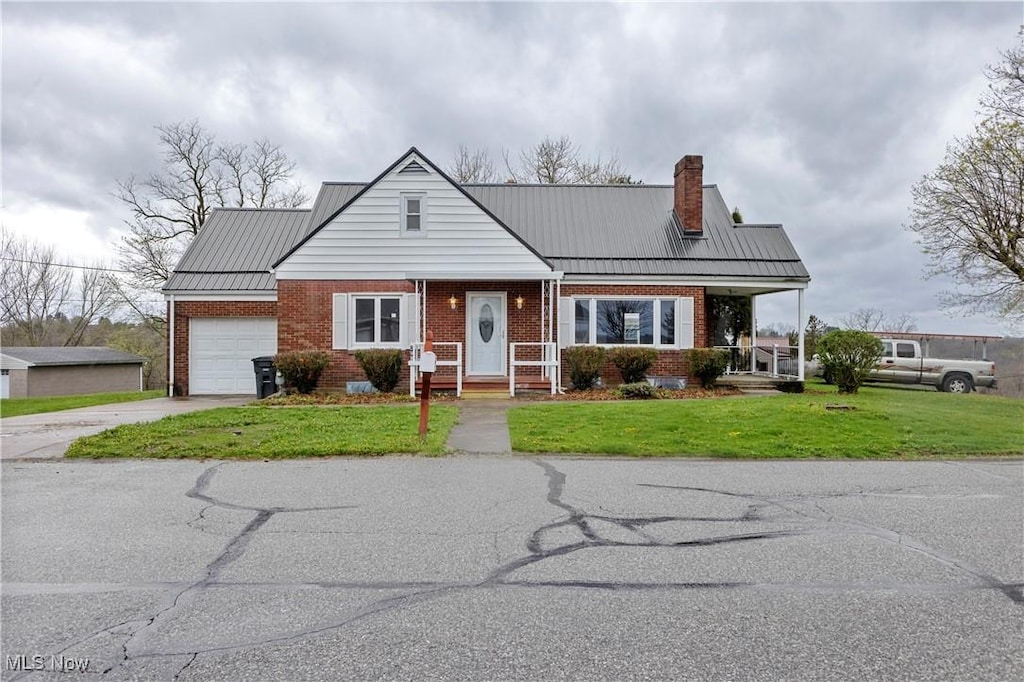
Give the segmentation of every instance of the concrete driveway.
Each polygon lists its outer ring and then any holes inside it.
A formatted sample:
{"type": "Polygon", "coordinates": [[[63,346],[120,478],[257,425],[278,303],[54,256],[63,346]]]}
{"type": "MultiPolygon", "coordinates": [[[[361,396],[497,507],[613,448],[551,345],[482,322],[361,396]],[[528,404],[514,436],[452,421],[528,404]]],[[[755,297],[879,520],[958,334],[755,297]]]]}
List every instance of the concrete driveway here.
{"type": "Polygon", "coordinates": [[[1024,478],[1020,461],[922,462],[635,460],[491,456],[486,457],[329,459],[261,462],[133,461],[3,462],[0,554],[3,680],[86,679],[54,672],[83,669],[107,680],[908,680],[1024,680],[1024,558],[1022,544],[1024,478]]]}
{"type": "Polygon", "coordinates": [[[221,407],[242,405],[253,400],[253,397],[226,396],[218,397],[163,398],[105,405],[0,419],[0,459],[46,459],[62,457],[71,443],[78,438],[94,434],[121,424],[154,421],[164,416],[221,407]]]}

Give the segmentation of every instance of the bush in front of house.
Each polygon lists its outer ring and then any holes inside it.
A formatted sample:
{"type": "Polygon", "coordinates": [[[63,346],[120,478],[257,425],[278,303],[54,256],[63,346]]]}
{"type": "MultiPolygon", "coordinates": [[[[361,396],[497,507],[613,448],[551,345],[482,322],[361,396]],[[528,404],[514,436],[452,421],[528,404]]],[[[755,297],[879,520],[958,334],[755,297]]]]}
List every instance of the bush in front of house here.
{"type": "Polygon", "coordinates": [[[617,389],[618,394],[623,398],[628,399],[645,399],[657,397],[654,387],[645,381],[635,383],[621,384],[617,389]]]}
{"type": "Polygon", "coordinates": [[[717,379],[725,372],[729,364],[729,354],[727,350],[708,348],[695,348],[687,351],[687,356],[692,374],[697,377],[704,389],[713,388],[717,379]]]}
{"type": "Polygon", "coordinates": [[[277,354],[274,358],[274,364],[284,379],[286,389],[293,389],[301,394],[309,394],[314,390],[322,373],[330,363],[331,357],[329,353],[322,351],[292,351],[277,354]]]}
{"type": "Polygon", "coordinates": [[[855,330],[833,330],[818,340],[817,351],[819,359],[825,374],[833,379],[840,393],[856,393],[870,371],[876,367],[884,351],[883,343],[871,333],[855,330]]]}
{"type": "Polygon", "coordinates": [[[623,384],[633,384],[645,381],[647,372],[654,364],[657,359],[657,351],[652,348],[648,348],[628,346],[622,346],[610,349],[608,356],[619,370],[623,384]]]}
{"type": "Polygon", "coordinates": [[[605,349],[597,346],[572,346],[565,349],[563,357],[569,369],[570,379],[575,390],[588,390],[594,387],[600,376],[601,370],[605,362],[606,354],[605,349]]]}
{"type": "Polygon", "coordinates": [[[357,361],[374,388],[383,393],[393,392],[400,379],[403,361],[402,351],[395,349],[371,349],[358,351],[354,354],[357,361]]]}

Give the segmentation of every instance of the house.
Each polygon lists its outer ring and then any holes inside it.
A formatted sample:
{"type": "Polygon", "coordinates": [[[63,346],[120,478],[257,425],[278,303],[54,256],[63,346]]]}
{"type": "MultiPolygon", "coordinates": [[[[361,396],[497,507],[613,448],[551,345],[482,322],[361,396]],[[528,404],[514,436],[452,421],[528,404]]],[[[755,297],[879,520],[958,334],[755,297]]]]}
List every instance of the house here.
{"type": "Polygon", "coordinates": [[[457,184],[414,147],[369,182],[324,183],[310,210],[222,209],[214,211],[164,286],[169,321],[169,382],[178,394],[254,393],[253,357],[295,350],[330,350],[333,359],[319,387],[343,391],[348,382],[365,380],[353,352],[368,348],[401,348],[412,367],[406,388],[415,387],[419,354],[427,331],[432,331],[439,363],[433,385],[471,388],[472,384],[555,389],[569,385],[563,350],[577,344],[650,346],[659,352],[652,375],[687,376],[686,349],[712,344],[707,315],[709,296],[753,296],[782,291],[798,291],[798,321],[810,276],[780,225],[736,224],[716,185],[703,185],[703,157],[686,155],[676,165],[672,185],[589,185],[457,184]]]}
{"type": "Polygon", "coordinates": [[[143,370],[144,358],[105,347],[3,347],[0,351],[0,398],[16,398],[138,391],[143,390],[143,370]]]}

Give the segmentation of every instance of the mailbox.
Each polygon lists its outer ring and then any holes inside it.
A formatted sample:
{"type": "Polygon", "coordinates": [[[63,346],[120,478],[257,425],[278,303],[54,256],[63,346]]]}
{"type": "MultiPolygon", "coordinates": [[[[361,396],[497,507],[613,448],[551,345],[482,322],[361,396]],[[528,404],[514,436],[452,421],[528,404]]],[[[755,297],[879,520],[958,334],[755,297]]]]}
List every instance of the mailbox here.
{"type": "Polygon", "coordinates": [[[425,373],[432,373],[436,371],[436,365],[437,361],[435,352],[429,351],[424,351],[420,356],[420,372],[425,373]]]}

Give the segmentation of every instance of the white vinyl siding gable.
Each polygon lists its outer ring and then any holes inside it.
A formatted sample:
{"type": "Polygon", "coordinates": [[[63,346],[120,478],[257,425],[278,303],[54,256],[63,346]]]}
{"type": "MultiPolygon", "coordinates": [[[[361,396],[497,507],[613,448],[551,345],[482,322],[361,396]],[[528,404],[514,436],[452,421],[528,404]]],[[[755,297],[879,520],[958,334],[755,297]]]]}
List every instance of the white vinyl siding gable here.
{"type": "Polygon", "coordinates": [[[278,266],[275,273],[278,279],[403,279],[428,278],[448,272],[499,279],[503,276],[551,276],[551,268],[507,230],[438,173],[400,173],[417,156],[413,155],[371,187],[278,266]],[[421,235],[415,239],[406,238],[402,228],[403,196],[422,195],[421,235]]]}

